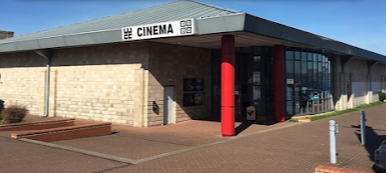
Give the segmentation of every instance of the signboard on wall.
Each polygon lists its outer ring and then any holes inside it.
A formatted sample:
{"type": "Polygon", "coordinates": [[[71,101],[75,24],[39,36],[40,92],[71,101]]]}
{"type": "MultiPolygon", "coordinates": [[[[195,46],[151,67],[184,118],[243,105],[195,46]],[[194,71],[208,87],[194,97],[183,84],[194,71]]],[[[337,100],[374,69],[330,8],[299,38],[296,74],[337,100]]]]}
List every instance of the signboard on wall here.
{"type": "Polygon", "coordinates": [[[256,114],[255,107],[254,106],[251,106],[247,107],[247,118],[246,116],[247,120],[256,120],[256,114]]]}
{"type": "Polygon", "coordinates": [[[205,92],[204,94],[205,87],[204,78],[185,78],[184,80],[183,91],[184,89],[183,98],[183,105],[186,106],[192,106],[203,105],[205,102],[205,92]]]}
{"type": "Polygon", "coordinates": [[[287,79],[287,84],[294,84],[294,79],[287,79]]]}
{"type": "Polygon", "coordinates": [[[158,23],[152,24],[135,26],[129,27],[125,27],[121,28],[122,38],[123,41],[128,41],[137,40],[148,39],[166,37],[171,37],[180,36],[191,35],[195,34],[195,21],[192,17],[191,19],[187,19],[169,22],[158,23]]]}

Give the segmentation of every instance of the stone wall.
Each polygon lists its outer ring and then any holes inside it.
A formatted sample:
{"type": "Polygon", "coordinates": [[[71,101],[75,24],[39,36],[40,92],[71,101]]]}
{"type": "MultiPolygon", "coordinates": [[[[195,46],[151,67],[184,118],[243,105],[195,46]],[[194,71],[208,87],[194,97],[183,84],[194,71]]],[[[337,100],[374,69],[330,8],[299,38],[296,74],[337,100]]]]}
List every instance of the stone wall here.
{"type": "Polygon", "coordinates": [[[378,92],[382,90],[386,89],[386,85],[384,85],[385,73],[385,64],[381,63],[378,63],[372,66],[370,73],[368,68],[367,61],[359,58],[353,58],[348,61],[344,66],[344,72],[342,72],[341,60],[339,56],[336,56],[333,61],[334,61],[335,80],[334,89],[335,94],[334,95],[336,102],[335,108],[338,110],[343,110],[355,107],[359,105],[379,101],[378,92]]]}
{"type": "MultiPolygon", "coordinates": [[[[175,86],[175,123],[191,119],[201,118],[209,115],[211,102],[210,55],[210,50],[198,48],[147,42],[140,43],[129,43],[82,47],[78,48],[55,49],[51,63],[49,115],[64,117],[102,121],[106,121],[143,127],[163,124],[163,118],[164,86],[175,86]],[[197,106],[183,106],[183,78],[205,78],[205,105],[197,106]],[[153,102],[157,103],[160,109],[158,115],[152,110],[153,102]]],[[[44,115],[46,60],[33,52],[20,53],[0,54],[0,72],[2,76],[0,98],[6,101],[6,105],[12,103],[20,103],[28,106],[33,114],[44,115]]]]}
{"type": "Polygon", "coordinates": [[[351,82],[352,91],[352,95],[350,97],[349,104],[349,108],[352,108],[362,104],[369,103],[367,95],[368,87],[368,70],[367,61],[361,59],[355,58],[350,59],[345,65],[345,74],[346,72],[348,78],[351,82]]]}
{"type": "Polygon", "coordinates": [[[0,83],[0,99],[5,101],[5,106],[12,104],[18,104],[25,105],[30,111],[30,113],[43,115],[44,106],[42,107],[44,103],[44,91],[45,65],[45,60],[33,52],[23,52],[25,53],[0,54],[0,72],[1,76],[0,83]]]}
{"type": "Polygon", "coordinates": [[[63,117],[89,119],[100,121],[105,121],[136,126],[144,126],[135,116],[142,117],[142,112],[141,107],[143,100],[142,90],[144,85],[143,80],[143,70],[141,67],[146,64],[147,58],[147,48],[145,43],[134,43],[132,44],[120,44],[56,50],[52,62],[51,95],[52,96],[50,109],[54,109],[54,115],[63,117]]]}
{"type": "Polygon", "coordinates": [[[385,64],[381,63],[378,63],[371,67],[371,86],[370,86],[372,93],[371,95],[372,99],[373,102],[379,100],[379,95],[378,93],[386,89],[385,80],[384,82],[385,76],[385,64]]]}
{"type": "Polygon", "coordinates": [[[175,112],[175,123],[192,119],[198,119],[210,115],[211,97],[211,74],[210,72],[211,54],[209,49],[196,48],[192,47],[156,43],[152,43],[150,46],[149,70],[148,107],[148,122],[149,126],[156,125],[163,125],[163,116],[164,86],[174,86],[175,106],[174,104],[175,112]],[[205,104],[200,106],[183,106],[183,78],[204,78],[205,82],[205,104]],[[154,101],[160,107],[158,115],[152,109],[152,105],[154,101]]]}
{"type": "MultiPolygon", "coordinates": [[[[50,116],[55,116],[113,122],[135,126],[144,126],[142,119],[143,119],[144,100],[143,89],[146,84],[144,78],[145,71],[142,67],[147,65],[148,51],[146,43],[132,43],[130,44],[121,44],[94,46],[78,48],[58,49],[54,50],[54,54],[52,60],[50,87],[50,116]]],[[[46,60],[33,52],[22,53],[0,54],[0,72],[2,75],[2,84],[0,84],[0,98],[6,101],[6,105],[12,103],[19,103],[27,105],[31,112],[35,114],[43,115],[44,107],[45,76],[46,70],[45,64],[46,60]]]]}

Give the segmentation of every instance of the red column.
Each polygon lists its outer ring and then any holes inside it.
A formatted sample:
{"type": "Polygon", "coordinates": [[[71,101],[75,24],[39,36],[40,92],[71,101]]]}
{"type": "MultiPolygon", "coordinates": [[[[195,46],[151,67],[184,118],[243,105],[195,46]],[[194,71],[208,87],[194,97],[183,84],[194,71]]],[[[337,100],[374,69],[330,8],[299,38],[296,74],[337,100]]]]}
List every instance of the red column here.
{"type": "Polygon", "coordinates": [[[284,62],[285,60],[284,47],[280,45],[274,45],[273,48],[273,86],[274,94],[273,92],[274,100],[274,120],[277,122],[281,122],[285,121],[285,73],[284,62]]]}
{"type": "Polygon", "coordinates": [[[221,50],[222,54],[221,71],[221,114],[222,136],[233,136],[235,133],[235,80],[234,57],[235,59],[234,37],[231,35],[224,35],[222,38],[222,46],[221,50]]]}

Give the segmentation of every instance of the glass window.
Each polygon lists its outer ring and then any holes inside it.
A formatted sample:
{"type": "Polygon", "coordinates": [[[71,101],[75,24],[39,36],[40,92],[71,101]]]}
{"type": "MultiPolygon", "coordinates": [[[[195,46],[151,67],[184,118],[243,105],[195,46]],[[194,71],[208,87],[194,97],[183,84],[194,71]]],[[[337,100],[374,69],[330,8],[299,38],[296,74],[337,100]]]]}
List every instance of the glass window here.
{"type": "Polygon", "coordinates": [[[313,54],[311,53],[307,53],[308,61],[313,61],[313,54]]]}
{"type": "Polygon", "coordinates": [[[301,55],[302,62],[303,61],[307,61],[307,53],[306,52],[302,52],[301,55]]]}
{"type": "Polygon", "coordinates": [[[295,54],[295,60],[300,60],[301,59],[300,54],[300,52],[296,51],[295,54]]]}
{"type": "Polygon", "coordinates": [[[294,114],[293,111],[294,113],[293,108],[293,101],[287,101],[287,107],[286,105],[287,115],[293,115],[294,114]]]}
{"type": "Polygon", "coordinates": [[[287,101],[286,103],[287,115],[291,116],[294,115],[300,115],[312,113],[319,113],[323,111],[328,111],[332,109],[330,92],[331,86],[331,64],[327,56],[321,54],[308,52],[296,51],[287,51],[286,54],[286,75],[286,97],[287,101]]]}
{"type": "Polygon", "coordinates": [[[293,58],[294,54],[293,56],[293,51],[286,51],[286,59],[289,60],[293,60],[294,56],[293,58]]]}
{"type": "Polygon", "coordinates": [[[301,67],[302,70],[301,71],[302,75],[306,75],[307,73],[307,62],[302,61],[302,69],[301,67]]]}
{"type": "MultiPolygon", "coordinates": [[[[287,81],[286,94],[286,100],[292,100],[293,98],[293,88],[291,84],[290,83],[289,85],[287,81]]],[[[288,81],[288,79],[286,80],[288,81]]]]}
{"type": "Polygon", "coordinates": [[[318,78],[318,74],[317,71],[318,73],[317,69],[318,65],[317,67],[317,62],[313,62],[313,84],[314,88],[318,88],[318,83],[317,82],[318,78]]]}
{"type": "Polygon", "coordinates": [[[293,61],[289,60],[287,60],[286,63],[286,71],[287,75],[291,73],[292,75],[293,71],[293,61]]]}
{"type": "Polygon", "coordinates": [[[308,62],[307,71],[308,76],[308,80],[307,84],[308,82],[308,87],[313,88],[313,81],[312,83],[313,79],[313,64],[312,62],[308,62]]]}
{"type": "Polygon", "coordinates": [[[318,83],[318,88],[321,89],[322,89],[322,76],[323,78],[322,71],[322,63],[320,62],[318,62],[318,74],[317,72],[318,76],[318,79],[317,77],[318,83]]]}
{"type": "Polygon", "coordinates": [[[296,84],[295,83],[294,96],[295,101],[296,100],[300,100],[300,96],[301,92],[300,94],[301,90],[300,85],[296,84]]]}
{"type": "Polygon", "coordinates": [[[295,114],[299,114],[300,113],[301,105],[299,101],[295,101],[295,108],[294,112],[295,114]]]}
{"type": "Polygon", "coordinates": [[[300,80],[301,74],[301,62],[299,61],[295,61],[295,65],[294,70],[295,80],[298,81],[300,80]]]}

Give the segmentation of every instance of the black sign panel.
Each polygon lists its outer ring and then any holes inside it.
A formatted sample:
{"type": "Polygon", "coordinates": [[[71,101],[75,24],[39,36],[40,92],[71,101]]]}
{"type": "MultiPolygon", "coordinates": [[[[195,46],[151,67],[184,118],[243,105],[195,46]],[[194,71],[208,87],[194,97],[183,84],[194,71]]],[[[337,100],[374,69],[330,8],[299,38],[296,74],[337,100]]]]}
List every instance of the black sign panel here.
{"type": "Polygon", "coordinates": [[[204,94],[205,87],[204,78],[185,78],[184,81],[184,88],[183,102],[184,106],[192,106],[203,105],[205,102],[205,92],[204,94]]]}

